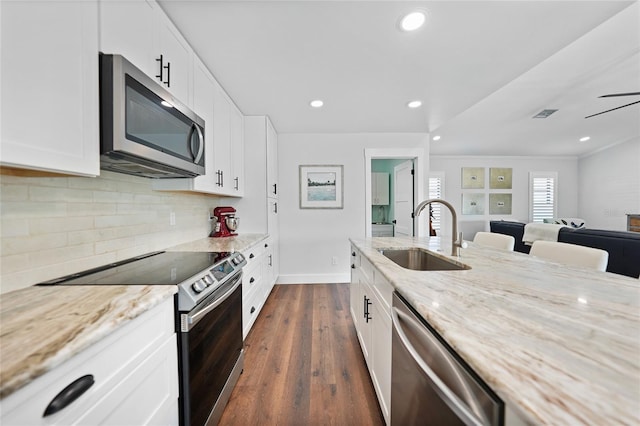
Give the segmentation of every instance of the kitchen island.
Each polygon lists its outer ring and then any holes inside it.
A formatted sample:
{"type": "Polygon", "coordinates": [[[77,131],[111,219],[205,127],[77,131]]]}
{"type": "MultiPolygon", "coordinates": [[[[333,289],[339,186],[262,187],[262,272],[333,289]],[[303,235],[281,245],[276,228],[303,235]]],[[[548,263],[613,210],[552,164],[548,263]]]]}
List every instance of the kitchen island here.
{"type": "Polygon", "coordinates": [[[569,267],[534,258],[522,253],[506,252],[470,244],[456,259],[449,256],[451,242],[433,238],[386,238],[350,239],[353,245],[504,401],[507,407],[529,424],[640,424],[640,281],[620,275],[569,267]],[[469,270],[451,271],[413,271],[401,267],[381,254],[379,249],[420,247],[470,266],[469,270]]]}

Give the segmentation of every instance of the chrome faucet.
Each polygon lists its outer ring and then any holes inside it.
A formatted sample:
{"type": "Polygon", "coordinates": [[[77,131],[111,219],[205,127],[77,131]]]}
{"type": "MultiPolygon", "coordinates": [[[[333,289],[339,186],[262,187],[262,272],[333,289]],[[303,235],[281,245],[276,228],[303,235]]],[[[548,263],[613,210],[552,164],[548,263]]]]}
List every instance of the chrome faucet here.
{"type": "Polygon", "coordinates": [[[463,242],[462,233],[461,231],[460,235],[458,240],[456,240],[457,234],[457,215],[453,206],[448,202],[444,200],[440,199],[427,199],[429,200],[422,201],[416,208],[414,212],[414,218],[417,218],[424,208],[428,205],[435,202],[442,204],[447,207],[450,211],[452,216],[452,249],[451,256],[459,256],[459,249],[466,247],[466,243],[463,242]]]}

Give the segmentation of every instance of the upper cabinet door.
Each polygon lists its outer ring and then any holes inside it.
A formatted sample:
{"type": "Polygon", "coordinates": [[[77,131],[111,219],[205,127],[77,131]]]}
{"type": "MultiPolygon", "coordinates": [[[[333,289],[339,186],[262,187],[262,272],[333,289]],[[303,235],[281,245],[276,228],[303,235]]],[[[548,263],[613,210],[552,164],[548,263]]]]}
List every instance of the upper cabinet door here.
{"type": "Polygon", "coordinates": [[[276,199],[278,198],[278,165],[277,158],[278,160],[277,145],[277,134],[270,120],[267,117],[266,124],[266,138],[267,184],[268,185],[267,190],[268,197],[276,199]]]}
{"type": "Polygon", "coordinates": [[[155,58],[155,33],[156,5],[145,0],[120,1],[116,0],[100,0],[100,51],[107,54],[119,54],[123,56],[150,77],[155,78],[160,73],[159,62],[155,60],[159,54],[155,58]]]}
{"type": "Polygon", "coordinates": [[[188,107],[192,107],[193,51],[187,42],[156,2],[151,0],[100,0],[100,52],[111,54],[119,54],[123,56],[160,84],[188,107]]]}
{"type": "Polygon", "coordinates": [[[90,176],[99,176],[98,48],[98,5],[96,1],[69,2],[52,2],[0,1],[2,51],[1,70],[1,89],[2,93],[0,163],[6,166],[90,176]]]}
{"type": "Polygon", "coordinates": [[[230,111],[230,120],[231,166],[231,172],[233,179],[231,190],[234,196],[244,196],[244,118],[241,112],[232,104],[230,111]]]}
{"type": "Polygon", "coordinates": [[[188,106],[192,106],[191,91],[190,83],[191,84],[193,68],[193,51],[187,42],[170,20],[166,16],[158,6],[156,16],[157,40],[158,45],[156,51],[158,55],[162,55],[162,85],[175,96],[188,106]]]}

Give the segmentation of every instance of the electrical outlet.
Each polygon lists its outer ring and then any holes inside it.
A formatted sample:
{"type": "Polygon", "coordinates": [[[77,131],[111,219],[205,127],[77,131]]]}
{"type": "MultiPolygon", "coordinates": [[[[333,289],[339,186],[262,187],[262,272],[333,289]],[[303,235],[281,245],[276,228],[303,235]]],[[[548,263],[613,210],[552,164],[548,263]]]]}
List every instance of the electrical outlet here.
{"type": "Polygon", "coordinates": [[[170,212],[170,216],[169,218],[170,222],[170,226],[175,226],[176,224],[176,219],[175,212],[170,212]]]}
{"type": "Polygon", "coordinates": [[[332,265],[337,265],[337,258],[338,257],[334,256],[332,258],[332,265]]]}

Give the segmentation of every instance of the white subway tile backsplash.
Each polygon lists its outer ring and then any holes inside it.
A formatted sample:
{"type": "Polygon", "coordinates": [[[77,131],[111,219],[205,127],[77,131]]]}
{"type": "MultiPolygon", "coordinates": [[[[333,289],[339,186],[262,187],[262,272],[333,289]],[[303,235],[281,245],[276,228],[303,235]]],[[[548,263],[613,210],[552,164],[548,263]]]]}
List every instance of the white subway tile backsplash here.
{"type": "Polygon", "coordinates": [[[29,186],[29,199],[33,201],[54,201],[77,202],[93,202],[93,191],[84,189],[55,188],[45,187],[37,187],[29,186]]]}
{"type": "Polygon", "coordinates": [[[101,176],[96,178],[72,177],[25,177],[2,175],[0,197],[2,218],[0,224],[1,247],[0,260],[0,293],[27,287],[37,283],[149,252],[163,249],[207,236],[212,228],[207,213],[220,202],[220,198],[202,194],[152,191],[150,179],[141,178],[103,171],[101,176]],[[176,225],[170,226],[170,212],[175,213],[176,225]]]}
{"type": "MultiPolygon", "coordinates": [[[[44,234],[54,232],[65,232],[94,229],[94,221],[92,216],[79,217],[75,216],[71,217],[65,215],[64,217],[44,218],[32,218],[28,220],[28,227],[30,234],[35,235],[44,234]]],[[[3,236],[6,236],[3,231],[3,236]]]]}
{"type": "Polygon", "coordinates": [[[46,249],[63,247],[67,245],[67,234],[63,232],[56,232],[23,237],[3,237],[0,245],[2,254],[2,256],[40,251],[46,249]]]}
{"type": "Polygon", "coordinates": [[[4,218],[4,216],[0,222],[0,234],[4,237],[29,236],[29,223],[27,219],[19,218],[4,218]]]}
{"type": "Polygon", "coordinates": [[[14,217],[26,218],[35,217],[59,217],[67,215],[67,204],[63,202],[39,202],[21,201],[19,202],[5,201],[3,197],[3,193],[0,193],[0,200],[2,203],[1,214],[2,212],[2,219],[14,217]]]}

